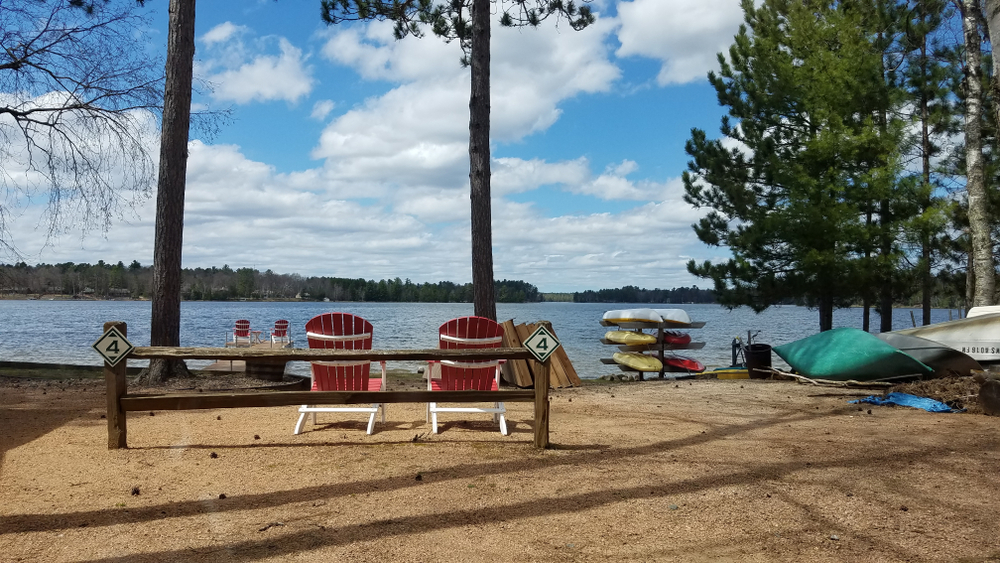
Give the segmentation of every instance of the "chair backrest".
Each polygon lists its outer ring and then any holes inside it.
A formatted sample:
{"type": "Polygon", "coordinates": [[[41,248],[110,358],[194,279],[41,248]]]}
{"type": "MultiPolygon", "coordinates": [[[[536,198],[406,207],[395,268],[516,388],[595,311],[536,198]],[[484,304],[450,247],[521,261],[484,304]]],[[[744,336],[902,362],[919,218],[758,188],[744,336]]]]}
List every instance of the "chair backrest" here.
{"type": "MultiPolygon", "coordinates": [[[[373,325],[363,318],[352,314],[335,312],[322,314],[314,317],[306,323],[306,332],[309,348],[315,349],[371,350],[373,325]]],[[[334,362],[312,362],[312,390],[335,391],[368,390],[368,383],[370,367],[370,361],[338,361],[334,362]]]]}
{"type": "Polygon", "coordinates": [[[272,332],[272,336],[279,337],[287,337],[288,335],[289,321],[285,320],[276,320],[275,323],[274,328],[272,332]]]}
{"type": "MultiPolygon", "coordinates": [[[[470,349],[494,348],[502,346],[503,328],[499,323],[484,317],[469,316],[453,319],[440,326],[439,333],[439,349],[470,349]]],[[[455,361],[441,361],[441,388],[449,390],[490,390],[495,382],[498,360],[477,362],[455,361]]]]}
{"type": "Polygon", "coordinates": [[[251,332],[250,327],[250,321],[242,319],[236,321],[233,330],[234,336],[242,338],[245,337],[250,337],[251,332]]]}

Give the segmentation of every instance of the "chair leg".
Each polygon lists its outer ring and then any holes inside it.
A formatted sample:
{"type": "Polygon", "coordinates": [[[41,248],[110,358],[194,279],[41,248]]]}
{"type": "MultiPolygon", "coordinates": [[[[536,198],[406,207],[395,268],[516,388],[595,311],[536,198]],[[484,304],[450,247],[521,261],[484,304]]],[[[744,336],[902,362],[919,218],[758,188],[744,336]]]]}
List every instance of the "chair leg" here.
{"type": "Polygon", "coordinates": [[[432,409],[436,408],[436,403],[430,403],[429,409],[431,409],[432,426],[432,430],[433,434],[438,434],[438,413],[432,409]]]}
{"type": "MultiPolygon", "coordinates": [[[[302,412],[295,426],[294,433],[296,435],[300,434],[304,421],[308,413],[302,412]]],[[[303,408],[307,407],[303,404],[303,408]]]]}
{"type": "MultiPolygon", "coordinates": [[[[497,413],[501,433],[505,436],[509,435],[509,432],[507,428],[505,417],[505,413],[497,413]]],[[[502,402],[496,402],[496,408],[504,409],[505,407],[502,402]]]]}
{"type": "Polygon", "coordinates": [[[373,434],[374,425],[377,412],[378,408],[378,405],[373,405],[376,409],[376,411],[371,413],[368,424],[367,430],[367,434],[369,435],[373,434]]]}

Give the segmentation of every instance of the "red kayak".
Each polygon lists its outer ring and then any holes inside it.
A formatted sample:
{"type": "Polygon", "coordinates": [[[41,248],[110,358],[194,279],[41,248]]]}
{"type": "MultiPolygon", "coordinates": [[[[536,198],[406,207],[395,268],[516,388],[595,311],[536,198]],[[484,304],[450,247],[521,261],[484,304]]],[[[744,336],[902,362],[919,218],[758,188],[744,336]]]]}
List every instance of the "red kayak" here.
{"type": "Polygon", "coordinates": [[[691,341],[691,337],[689,333],[677,331],[671,331],[664,331],[663,336],[664,343],[669,345],[682,346],[689,344],[691,341]]]}
{"type": "Polygon", "coordinates": [[[696,373],[706,371],[706,366],[700,362],[694,359],[682,356],[671,355],[663,357],[663,363],[665,371],[674,372],[679,372],[696,373]]]}

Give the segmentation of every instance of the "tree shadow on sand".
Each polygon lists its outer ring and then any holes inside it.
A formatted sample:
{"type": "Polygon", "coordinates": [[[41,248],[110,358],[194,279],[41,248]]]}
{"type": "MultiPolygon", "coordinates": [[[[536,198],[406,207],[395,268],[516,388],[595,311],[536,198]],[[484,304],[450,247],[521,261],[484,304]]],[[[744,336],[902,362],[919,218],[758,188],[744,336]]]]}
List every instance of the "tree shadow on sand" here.
{"type": "MultiPolygon", "coordinates": [[[[612,479],[600,490],[557,497],[548,496],[518,503],[391,518],[332,528],[319,527],[255,540],[239,541],[197,549],[165,550],[140,554],[144,559],[163,560],[224,557],[244,561],[257,560],[361,542],[372,542],[391,536],[406,536],[462,527],[472,523],[510,522],[597,509],[631,499],[665,498],[729,486],[772,481],[796,472],[809,470],[896,467],[949,454],[949,447],[929,448],[916,445],[891,450],[872,444],[858,447],[835,459],[804,461],[775,461],[770,458],[733,466],[731,471],[657,485],[619,486],[612,479]]],[[[698,433],[628,449],[600,445],[557,448],[566,451],[557,458],[533,456],[520,459],[473,463],[457,463],[443,467],[421,483],[410,476],[398,476],[345,483],[305,487],[260,494],[237,495],[221,500],[197,500],[169,503],[123,511],[109,509],[52,515],[26,514],[0,517],[0,535],[140,523],[161,519],[259,509],[305,502],[328,501],[347,496],[389,492],[439,482],[529,471],[551,471],[563,466],[593,464],[597,454],[601,460],[611,459],[620,464],[643,457],[711,443],[775,426],[818,421],[846,414],[837,410],[829,413],[787,412],[740,424],[720,424],[698,433]]],[[[891,538],[883,538],[873,533],[859,537],[881,552],[909,560],[915,556],[891,538]]],[[[88,563],[123,563],[134,560],[136,554],[93,559],[88,563]]],[[[817,514],[815,522],[837,529],[837,523],[817,514]]],[[[987,486],[986,482],[969,486],[987,486]]]]}

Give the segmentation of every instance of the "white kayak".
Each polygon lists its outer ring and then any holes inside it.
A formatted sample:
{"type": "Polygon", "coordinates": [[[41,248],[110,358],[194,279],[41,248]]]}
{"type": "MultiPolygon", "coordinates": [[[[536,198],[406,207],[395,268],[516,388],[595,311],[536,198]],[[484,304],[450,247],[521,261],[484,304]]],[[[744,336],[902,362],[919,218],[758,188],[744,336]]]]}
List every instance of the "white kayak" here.
{"type": "Polygon", "coordinates": [[[617,324],[624,323],[644,322],[647,323],[667,323],[681,325],[691,325],[691,320],[687,312],[681,309],[662,309],[643,308],[639,309],[611,310],[602,315],[605,322],[617,324]]]}
{"type": "Polygon", "coordinates": [[[603,316],[603,320],[612,323],[644,322],[649,323],[659,323],[663,321],[662,317],[658,313],[651,308],[641,309],[609,310],[603,316]]]}

